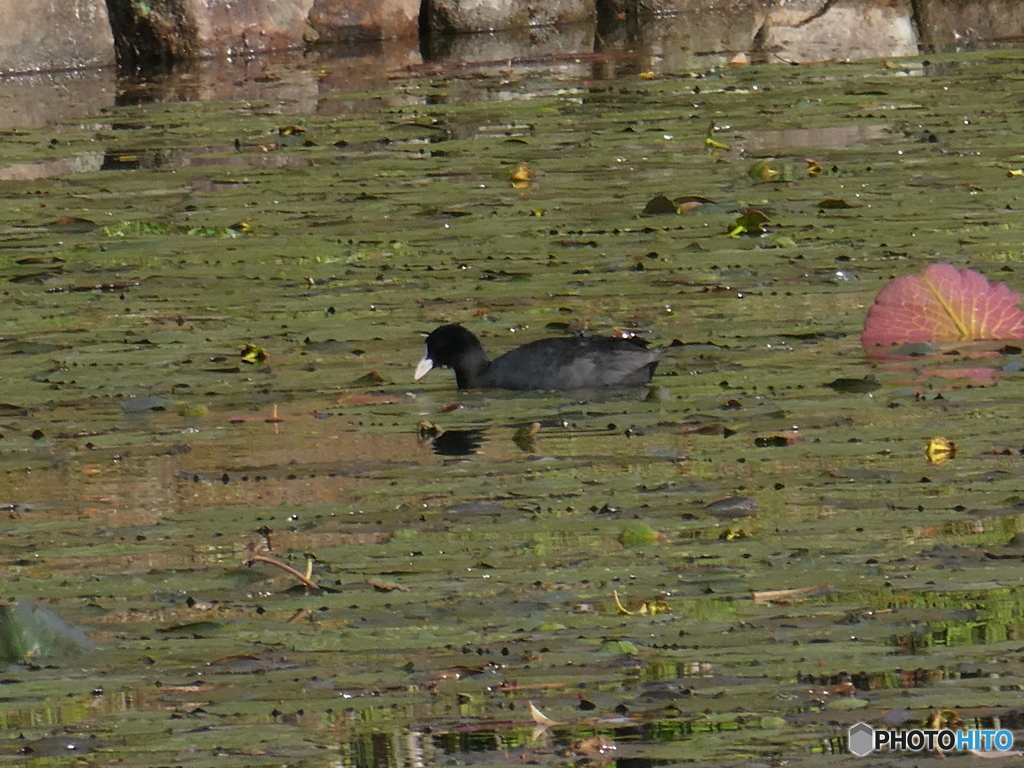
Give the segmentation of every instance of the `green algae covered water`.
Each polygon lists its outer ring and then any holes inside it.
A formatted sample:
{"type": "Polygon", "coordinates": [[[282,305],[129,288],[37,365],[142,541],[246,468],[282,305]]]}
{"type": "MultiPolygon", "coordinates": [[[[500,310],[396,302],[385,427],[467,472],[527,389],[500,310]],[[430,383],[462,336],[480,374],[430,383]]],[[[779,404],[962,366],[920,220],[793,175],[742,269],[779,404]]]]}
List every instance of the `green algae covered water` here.
{"type": "Polygon", "coordinates": [[[937,374],[926,364],[876,368],[858,344],[865,311],[886,281],[940,260],[971,267],[1022,290],[1021,53],[990,52],[838,66],[756,66],[613,81],[585,81],[553,69],[445,80],[405,76],[379,92],[321,95],[313,113],[266,101],[151,103],[37,131],[8,131],[0,149],[0,474],[2,590],[5,601],[33,600],[90,637],[79,653],[41,641],[8,657],[2,683],[0,762],[47,758],[55,764],[369,766],[486,764],[511,761],[659,766],[694,762],[819,764],[842,756],[849,724],[922,723],[946,709],[969,727],[1020,728],[1022,508],[1019,349],[1003,348],[1001,369],[984,387],[937,374]],[[662,346],[679,339],[649,389],[574,393],[457,392],[447,370],[412,381],[425,332],[444,322],[464,322],[492,353],[556,333],[629,329],[662,346]],[[932,466],[923,448],[936,435],[957,443],[955,459],[932,466]],[[313,588],[253,554],[282,560],[317,585],[313,588]],[[828,383],[872,376],[871,387],[827,387],[828,383]]]}

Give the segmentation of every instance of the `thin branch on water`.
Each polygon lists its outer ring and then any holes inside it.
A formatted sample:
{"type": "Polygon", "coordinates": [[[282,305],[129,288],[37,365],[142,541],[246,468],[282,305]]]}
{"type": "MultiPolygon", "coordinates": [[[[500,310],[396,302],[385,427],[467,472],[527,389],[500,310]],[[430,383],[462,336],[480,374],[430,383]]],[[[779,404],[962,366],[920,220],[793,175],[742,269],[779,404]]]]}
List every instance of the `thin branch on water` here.
{"type": "Polygon", "coordinates": [[[245,561],[245,565],[249,566],[256,562],[263,562],[280,568],[296,578],[306,586],[312,589],[320,589],[319,585],[314,582],[306,575],[284,562],[275,558],[266,555],[250,552],[250,557],[245,561]]]}

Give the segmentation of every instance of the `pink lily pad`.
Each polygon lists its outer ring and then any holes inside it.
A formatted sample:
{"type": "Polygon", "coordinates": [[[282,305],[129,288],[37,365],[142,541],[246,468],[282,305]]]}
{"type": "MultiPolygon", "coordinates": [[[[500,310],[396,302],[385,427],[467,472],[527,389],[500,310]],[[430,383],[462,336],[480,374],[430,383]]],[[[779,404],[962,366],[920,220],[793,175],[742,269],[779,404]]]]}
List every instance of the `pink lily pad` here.
{"type": "Polygon", "coordinates": [[[866,317],[861,342],[864,347],[921,342],[943,344],[967,341],[1024,339],[1024,313],[1018,305],[1022,297],[1002,283],[993,284],[981,273],[968,269],[958,270],[950,264],[932,264],[919,275],[909,275],[895,278],[879,292],[866,317]]]}

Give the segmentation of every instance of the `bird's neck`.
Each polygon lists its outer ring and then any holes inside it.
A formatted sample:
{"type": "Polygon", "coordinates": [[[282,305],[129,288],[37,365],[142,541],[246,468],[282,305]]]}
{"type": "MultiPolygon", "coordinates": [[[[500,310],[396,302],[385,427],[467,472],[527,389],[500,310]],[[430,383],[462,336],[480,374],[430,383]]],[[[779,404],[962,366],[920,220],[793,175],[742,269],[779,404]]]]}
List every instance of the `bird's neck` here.
{"type": "Polygon", "coordinates": [[[472,389],[482,387],[482,381],[492,362],[480,346],[466,350],[460,357],[459,366],[453,366],[456,374],[457,388],[462,389],[472,389]]]}

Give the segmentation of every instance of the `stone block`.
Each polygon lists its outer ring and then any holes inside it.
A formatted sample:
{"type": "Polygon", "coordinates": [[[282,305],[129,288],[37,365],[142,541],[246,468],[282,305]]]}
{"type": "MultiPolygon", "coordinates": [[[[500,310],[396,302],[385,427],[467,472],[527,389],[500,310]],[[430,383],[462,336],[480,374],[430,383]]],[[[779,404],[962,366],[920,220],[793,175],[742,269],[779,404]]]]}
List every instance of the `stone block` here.
{"type": "Polygon", "coordinates": [[[0,75],[114,66],[115,62],[114,44],[105,0],[0,0],[0,75]]]}

